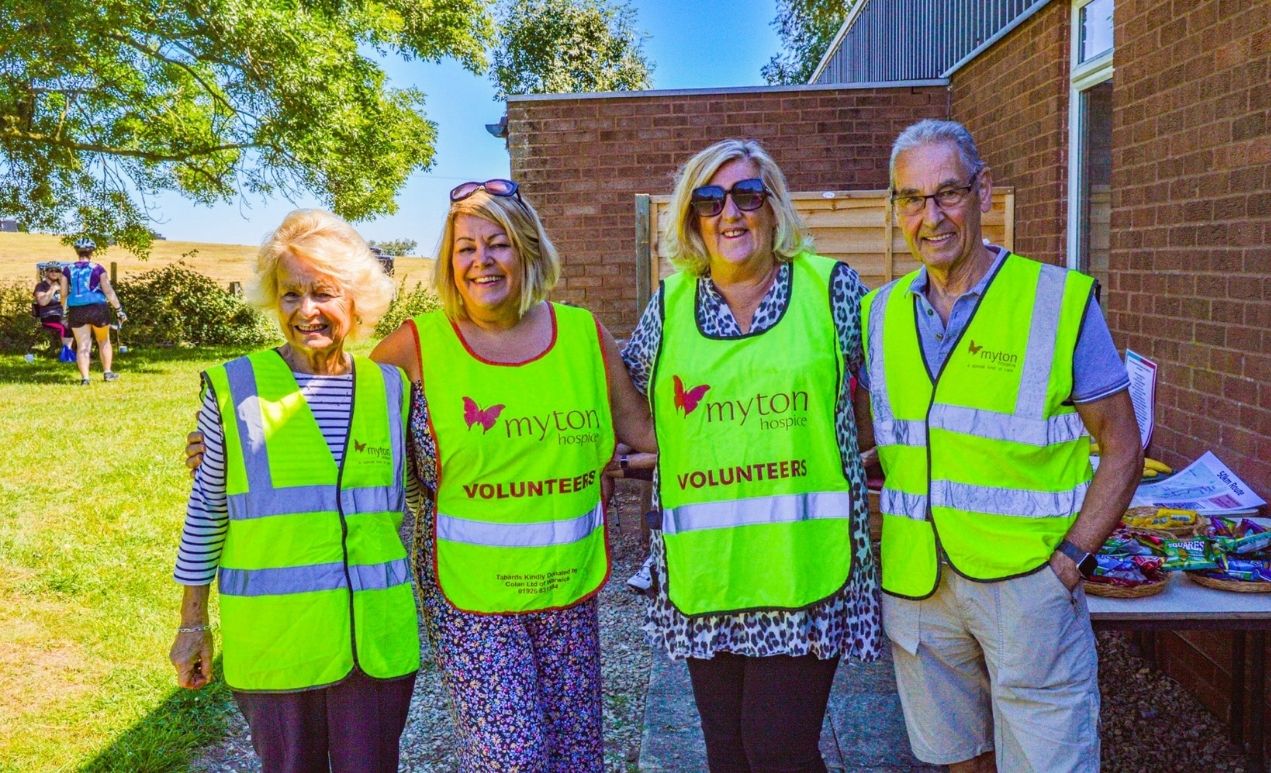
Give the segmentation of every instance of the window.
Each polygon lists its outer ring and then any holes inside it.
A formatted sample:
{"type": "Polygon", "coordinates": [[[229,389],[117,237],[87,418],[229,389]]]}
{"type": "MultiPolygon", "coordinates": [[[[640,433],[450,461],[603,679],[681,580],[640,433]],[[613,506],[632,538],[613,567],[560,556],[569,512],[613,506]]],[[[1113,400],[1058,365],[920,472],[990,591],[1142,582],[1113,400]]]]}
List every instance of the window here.
{"type": "Polygon", "coordinates": [[[1069,107],[1069,165],[1067,249],[1069,266],[1094,276],[1101,288],[1107,288],[1111,201],[1113,78],[1113,0],[1073,0],[1073,25],[1069,107]]]}

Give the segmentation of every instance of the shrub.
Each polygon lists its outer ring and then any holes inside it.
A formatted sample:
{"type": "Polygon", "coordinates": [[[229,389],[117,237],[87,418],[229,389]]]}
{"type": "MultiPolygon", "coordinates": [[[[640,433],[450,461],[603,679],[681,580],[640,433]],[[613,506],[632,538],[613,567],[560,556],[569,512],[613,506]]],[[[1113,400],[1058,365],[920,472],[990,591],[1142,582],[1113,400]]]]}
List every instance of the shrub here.
{"type": "Polygon", "coordinates": [[[407,291],[404,279],[400,286],[396,297],[385,314],[375,327],[376,338],[382,338],[392,332],[406,319],[441,308],[440,301],[433,291],[424,287],[418,281],[410,291],[407,291]]]}
{"type": "Polygon", "coordinates": [[[126,333],[130,344],[169,345],[219,345],[255,347],[276,341],[279,337],[277,325],[264,317],[238,297],[182,262],[178,262],[119,281],[116,291],[128,315],[126,333]]]}
{"type": "Polygon", "coordinates": [[[29,286],[18,283],[0,284],[0,351],[8,353],[24,353],[44,342],[51,340],[41,327],[38,320],[30,315],[33,284],[29,286]]]}

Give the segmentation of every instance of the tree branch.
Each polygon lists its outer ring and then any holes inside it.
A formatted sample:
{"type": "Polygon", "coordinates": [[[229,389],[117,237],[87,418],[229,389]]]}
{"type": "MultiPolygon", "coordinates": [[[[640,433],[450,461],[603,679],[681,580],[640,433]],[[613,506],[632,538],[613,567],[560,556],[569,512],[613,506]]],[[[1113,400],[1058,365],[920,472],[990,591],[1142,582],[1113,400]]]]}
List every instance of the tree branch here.
{"type": "Polygon", "coordinates": [[[260,143],[234,143],[195,149],[187,149],[171,154],[159,153],[132,148],[110,146],[97,143],[84,143],[67,140],[45,134],[23,131],[9,127],[0,128],[0,137],[7,139],[33,142],[65,148],[78,152],[87,152],[142,159],[147,161],[158,162],[183,161],[195,156],[205,156],[229,150],[239,150],[263,147],[260,143]]]}

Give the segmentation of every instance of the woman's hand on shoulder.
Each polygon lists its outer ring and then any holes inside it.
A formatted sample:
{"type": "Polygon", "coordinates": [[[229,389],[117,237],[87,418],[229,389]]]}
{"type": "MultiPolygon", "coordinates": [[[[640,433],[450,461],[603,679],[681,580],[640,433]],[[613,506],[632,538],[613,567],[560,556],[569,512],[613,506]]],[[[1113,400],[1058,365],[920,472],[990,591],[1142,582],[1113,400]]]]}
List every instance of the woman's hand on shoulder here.
{"type": "MultiPolygon", "coordinates": [[[[189,468],[191,477],[195,475],[199,466],[202,464],[204,454],[206,450],[204,443],[204,437],[201,431],[197,430],[187,433],[187,445],[185,449],[185,465],[189,468]]],[[[199,414],[197,411],[195,417],[195,422],[197,427],[199,414]]]]}
{"type": "Polygon", "coordinates": [[[406,320],[395,330],[379,342],[371,352],[370,358],[378,363],[396,366],[403,369],[412,382],[421,381],[421,371],[418,353],[417,337],[413,324],[410,320],[406,320]]]}

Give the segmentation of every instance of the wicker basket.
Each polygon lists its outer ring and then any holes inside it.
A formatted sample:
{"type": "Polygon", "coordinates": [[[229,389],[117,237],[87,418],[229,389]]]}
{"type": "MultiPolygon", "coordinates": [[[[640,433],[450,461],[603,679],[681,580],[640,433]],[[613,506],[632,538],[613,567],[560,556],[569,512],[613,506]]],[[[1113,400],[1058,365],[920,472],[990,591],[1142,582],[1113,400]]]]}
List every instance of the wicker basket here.
{"type": "Polygon", "coordinates": [[[1092,582],[1083,580],[1083,587],[1086,594],[1114,598],[1140,598],[1155,595],[1163,591],[1169,584],[1169,577],[1165,575],[1162,579],[1134,586],[1125,586],[1092,582]]]}
{"type": "Polygon", "coordinates": [[[1189,579],[1202,586],[1219,590],[1246,593],[1264,593],[1271,592],[1271,582],[1230,580],[1213,578],[1205,575],[1193,572],[1187,572],[1189,579]]]}

